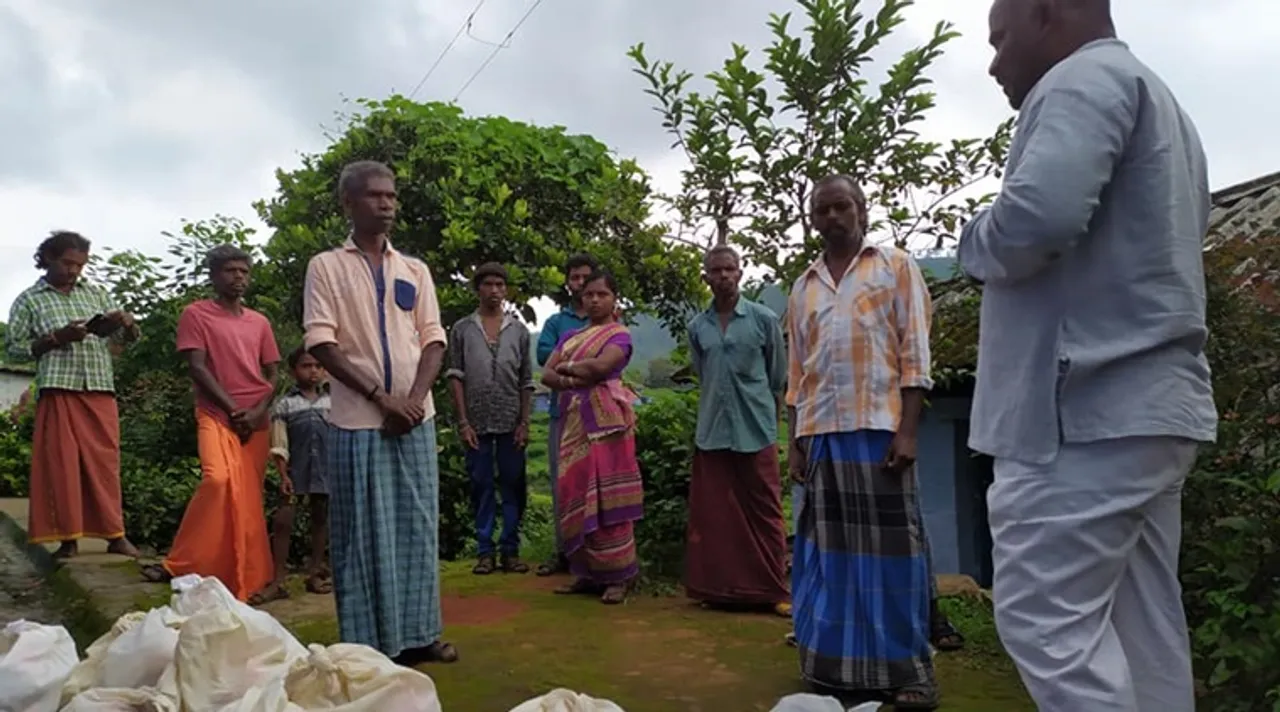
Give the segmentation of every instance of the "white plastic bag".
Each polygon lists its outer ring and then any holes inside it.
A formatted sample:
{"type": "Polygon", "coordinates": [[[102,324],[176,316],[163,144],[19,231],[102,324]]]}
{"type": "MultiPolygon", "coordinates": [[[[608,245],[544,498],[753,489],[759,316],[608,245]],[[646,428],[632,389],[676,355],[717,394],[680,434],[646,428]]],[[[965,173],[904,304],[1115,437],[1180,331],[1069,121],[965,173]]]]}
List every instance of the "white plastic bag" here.
{"type": "Polygon", "coordinates": [[[102,663],[112,643],[123,634],[138,624],[147,615],[142,612],[132,612],[124,615],[117,619],[110,630],[104,634],[86,649],[86,656],[73,669],[63,685],[61,696],[62,704],[66,704],[80,693],[99,686],[102,663]]]}
{"type": "Polygon", "coordinates": [[[309,657],[295,662],[285,681],[285,689],[291,702],[306,710],[332,710],[344,712],[388,712],[392,710],[412,710],[416,712],[441,712],[441,707],[434,682],[423,673],[397,665],[382,653],[368,646],[342,643],[327,647],[311,645],[309,657]]]}
{"type": "MultiPolygon", "coordinates": [[[[218,710],[241,700],[253,690],[287,674],[294,661],[305,656],[308,651],[274,617],[236,600],[218,579],[183,576],[171,583],[175,591],[170,606],[177,615],[188,616],[181,626],[174,656],[173,685],[185,710],[218,710]]],[[[168,689],[166,680],[161,682],[161,689],[168,689]]]]}
{"type": "Polygon", "coordinates": [[[61,690],[67,678],[78,662],[75,644],[67,630],[61,626],[48,626],[22,620],[9,623],[0,633],[0,709],[16,712],[58,712],[61,700],[61,690]]]}
{"type": "Polygon", "coordinates": [[[110,688],[130,688],[155,687],[165,671],[173,662],[179,635],[178,624],[168,606],[147,612],[140,622],[122,634],[110,644],[101,665],[98,686],[110,688]]]}
{"type": "Polygon", "coordinates": [[[216,712],[304,712],[303,708],[291,703],[285,691],[283,677],[278,677],[251,689],[240,699],[221,708],[216,712]]]}
{"type": "Polygon", "coordinates": [[[152,688],[125,689],[117,688],[95,688],[80,693],[73,698],[68,705],[62,708],[61,712],[179,712],[179,706],[176,701],[152,688]]]}
{"type": "Polygon", "coordinates": [[[875,702],[869,702],[861,704],[847,710],[836,698],[808,693],[788,695],[780,700],[770,712],[874,712],[882,707],[881,703],[875,702]]]}
{"type": "Polygon", "coordinates": [[[307,655],[307,649],[289,632],[287,628],[268,613],[254,608],[236,599],[219,579],[212,577],[205,578],[192,574],[173,579],[171,586],[175,592],[170,604],[173,615],[179,618],[188,618],[200,612],[216,609],[231,611],[263,632],[269,632],[283,642],[290,657],[296,659],[307,655]]]}
{"type": "Polygon", "coordinates": [[[626,712],[612,701],[595,699],[586,695],[561,688],[556,689],[541,697],[529,700],[510,710],[510,712],[626,712]]]}

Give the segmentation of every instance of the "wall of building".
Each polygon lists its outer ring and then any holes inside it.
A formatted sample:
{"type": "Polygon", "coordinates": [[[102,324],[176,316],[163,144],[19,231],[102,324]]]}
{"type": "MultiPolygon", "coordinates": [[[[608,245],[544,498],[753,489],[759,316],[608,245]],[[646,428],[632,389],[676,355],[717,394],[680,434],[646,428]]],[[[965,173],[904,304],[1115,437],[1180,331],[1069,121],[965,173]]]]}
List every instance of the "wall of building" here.
{"type": "Polygon", "coordinates": [[[22,393],[29,388],[34,378],[30,375],[4,371],[0,371],[0,411],[7,411],[17,404],[22,393]]]}
{"type": "Polygon", "coordinates": [[[969,407],[969,398],[940,397],[932,399],[920,425],[917,472],[922,513],[930,541],[935,574],[966,574],[984,586],[990,584],[990,544],[985,507],[985,491],[990,479],[990,463],[986,458],[974,457],[967,448],[969,407]]]}

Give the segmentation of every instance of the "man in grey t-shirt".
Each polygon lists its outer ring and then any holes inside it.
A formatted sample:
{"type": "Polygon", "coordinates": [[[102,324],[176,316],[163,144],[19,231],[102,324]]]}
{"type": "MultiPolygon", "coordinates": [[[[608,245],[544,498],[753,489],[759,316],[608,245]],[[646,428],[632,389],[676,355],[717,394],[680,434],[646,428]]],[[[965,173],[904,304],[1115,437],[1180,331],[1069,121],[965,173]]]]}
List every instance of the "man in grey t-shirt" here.
{"type": "Polygon", "coordinates": [[[1206,161],[1196,130],[1165,84],[1117,39],[1107,0],[996,0],[990,14],[990,41],[997,53],[990,69],[1019,114],[1002,190],[991,207],[965,225],[959,247],[959,264],[984,285],[970,446],[995,458],[995,480],[988,493],[998,630],[1039,709],[1045,712],[1193,712],[1194,696],[1188,635],[1177,576],[1182,484],[1195,459],[1198,443],[1215,439],[1217,419],[1204,347],[1207,335],[1202,249],[1210,206],[1206,161]]]}
{"type": "Polygon", "coordinates": [[[519,529],[527,501],[526,456],[533,386],[529,331],[518,319],[504,311],[507,286],[507,270],[497,263],[487,263],[476,269],[473,279],[479,302],[478,310],[455,323],[450,336],[450,362],[447,374],[458,418],[459,433],[466,448],[466,464],[472,485],[471,496],[476,525],[479,559],[472,572],[481,575],[492,573],[499,566],[507,572],[524,573],[530,569],[519,558],[519,529]],[[495,562],[494,531],[497,513],[496,495],[500,496],[503,524],[497,547],[500,558],[495,562]]]}

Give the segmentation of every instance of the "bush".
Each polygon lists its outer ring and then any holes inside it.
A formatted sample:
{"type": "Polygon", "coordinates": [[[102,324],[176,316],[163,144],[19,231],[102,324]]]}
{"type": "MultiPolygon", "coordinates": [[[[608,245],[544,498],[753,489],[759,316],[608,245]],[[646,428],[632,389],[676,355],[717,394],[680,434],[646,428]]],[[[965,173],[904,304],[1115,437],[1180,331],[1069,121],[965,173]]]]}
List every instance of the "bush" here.
{"type": "Polygon", "coordinates": [[[1197,708],[1228,712],[1270,709],[1280,704],[1280,611],[1280,439],[1276,430],[1280,420],[1276,386],[1280,383],[1280,332],[1274,307],[1280,246],[1267,239],[1253,241],[1240,239],[1221,244],[1206,254],[1210,336],[1208,351],[1221,420],[1218,443],[1202,449],[1197,465],[1186,482],[1181,574],[1196,671],[1204,696],[1197,708]]]}
{"type": "Polygon", "coordinates": [[[644,486],[644,518],[637,527],[636,537],[643,575],[649,579],[673,579],[682,576],[688,512],[688,497],[697,419],[698,391],[683,392],[656,392],[650,402],[637,408],[637,437],[636,448],[644,486]]]}
{"type": "Polygon", "coordinates": [[[17,415],[0,413],[0,498],[24,498],[28,495],[31,458],[31,437],[34,427],[34,408],[29,408],[17,415]]]}
{"type": "Polygon", "coordinates": [[[122,456],[121,483],[124,504],[126,532],[134,544],[163,552],[170,546],[181,522],[186,506],[202,477],[199,461],[194,458],[184,458],[169,464],[157,464],[153,461],[125,452],[122,456]]]}

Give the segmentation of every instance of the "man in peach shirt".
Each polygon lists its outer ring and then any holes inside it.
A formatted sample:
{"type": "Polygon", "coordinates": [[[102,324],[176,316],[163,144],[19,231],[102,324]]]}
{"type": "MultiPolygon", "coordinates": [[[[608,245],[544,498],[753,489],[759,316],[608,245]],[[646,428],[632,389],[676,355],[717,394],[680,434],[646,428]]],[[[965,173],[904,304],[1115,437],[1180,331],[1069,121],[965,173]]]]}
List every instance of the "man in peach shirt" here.
{"type": "Polygon", "coordinates": [[[338,181],[340,198],[353,230],[344,245],[312,258],[305,278],[303,322],[306,346],[332,376],[329,451],[331,555],[341,641],[372,646],[408,667],[428,662],[456,662],[456,648],[441,640],[438,568],[438,474],[432,386],[440,371],[446,339],[431,273],[423,262],[396,251],[387,238],[396,218],[397,196],[393,172],[380,162],[360,161],[345,166],[338,181]]]}

